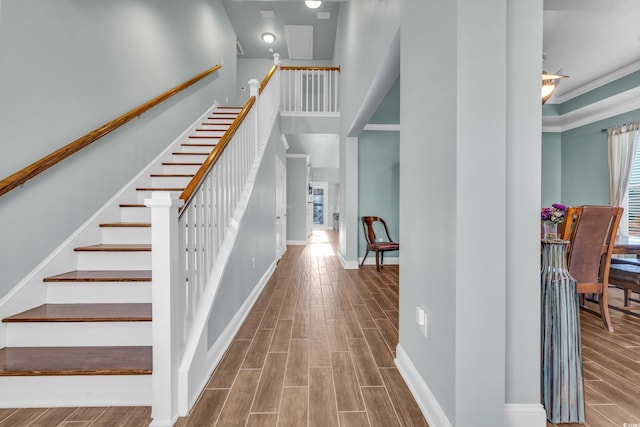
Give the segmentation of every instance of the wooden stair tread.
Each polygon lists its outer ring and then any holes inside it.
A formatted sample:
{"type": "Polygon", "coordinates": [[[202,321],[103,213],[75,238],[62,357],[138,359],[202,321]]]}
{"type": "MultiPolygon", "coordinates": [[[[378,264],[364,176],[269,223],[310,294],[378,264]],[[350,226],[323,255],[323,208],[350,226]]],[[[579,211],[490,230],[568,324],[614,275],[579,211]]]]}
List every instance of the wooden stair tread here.
{"type": "Polygon", "coordinates": [[[233,123],[234,119],[228,118],[208,118],[208,120],[216,121],[214,123],[208,122],[202,122],[201,125],[230,125],[233,123]]]}
{"type": "Polygon", "coordinates": [[[98,244],[94,245],[74,248],[74,251],[79,252],[132,252],[151,251],[151,244],[98,244]]]}
{"type": "Polygon", "coordinates": [[[206,143],[182,143],[181,146],[186,147],[214,147],[218,144],[206,143]]]}
{"type": "Polygon", "coordinates": [[[148,346],[118,346],[116,347],[10,347],[0,349],[0,376],[99,375],[147,375],[152,373],[152,348],[148,346]]]}
{"type": "Polygon", "coordinates": [[[151,223],[143,223],[123,222],[116,222],[112,223],[103,223],[99,225],[100,227],[111,228],[136,228],[151,227],[151,223]]]}
{"type": "Polygon", "coordinates": [[[198,155],[207,156],[211,153],[205,152],[174,152],[171,154],[176,155],[198,155]]]}
{"type": "Polygon", "coordinates": [[[220,139],[222,135],[191,135],[187,138],[192,139],[220,139]]]}
{"type": "Polygon", "coordinates": [[[128,203],[130,204],[120,204],[119,207],[128,208],[147,208],[147,206],[143,204],[134,204],[128,203]]]}
{"type": "Polygon", "coordinates": [[[152,278],[151,270],[76,270],[49,277],[43,279],[44,282],[150,282],[152,278]]]}
{"type": "Polygon", "coordinates": [[[4,323],[19,322],[108,322],[151,321],[151,313],[152,307],[150,303],[85,303],[83,304],[45,304],[8,317],[3,319],[4,323]]]}

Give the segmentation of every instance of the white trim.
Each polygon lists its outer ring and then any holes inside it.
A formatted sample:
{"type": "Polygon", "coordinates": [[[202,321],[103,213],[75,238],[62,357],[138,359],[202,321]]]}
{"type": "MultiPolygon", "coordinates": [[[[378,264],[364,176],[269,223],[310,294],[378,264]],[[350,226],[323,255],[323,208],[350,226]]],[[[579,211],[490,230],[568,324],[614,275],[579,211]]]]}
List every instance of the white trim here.
{"type": "Polygon", "coordinates": [[[307,154],[286,154],[286,157],[289,158],[301,158],[308,159],[309,155],[307,154]]]}
{"type": "Polygon", "coordinates": [[[542,132],[563,132],[601,120],[635,110],[640,108],[640,86],[618,94],[586,106],[559,116],[542,116],[542,132]]]}
{"type": "Polygon", "coordinates": [[[282,135],[281,133],[281,140],[285,149],[285,151],[289,149],[290,146],[289,145],[286,136],[287,135],[283,133],[282,135]]]}
{"type": "Polygon", "coordinates": [[[504,404],[504,427],[544,427],[547,425],[546,412],[541,404],[504,404]]]}
{"type": "Polygon", "coordinates": [[[338,258],[340,261],[344,269],[358,269],[359,265],[358,261],[348,261],[343,257],[342,253],[338,253],[338,258]]]}
{"type": "Polygon", "coordinates": [[[604,76],[585,84],[562,95],[556,97],[552,97],[549,101],[550,104],[560,104],[578,96],[582,95],[588,92],[596,89],[602,86],[640,70],[640,61],[628,65],[604,76]]]}
{"type": "Polygon", "coordinates": [[[365,125],[363,129],[363,130],[368,131],[400,131],[400,124],[374,124],[368,123],[370,124],[365,125]]]}
{"type": "Polygon", "coordinates": [[[400,373],[414,397],[428,424],[433,427],[453,427],[437,400],[424,381],[416,368],[402,348],[400,344],[396,348],[396,356],[395,363],[400,373]]]}
{"type": "Polygon", "coordinates": [[[287,240],[286,244],[289,245],[306,245],[307,243],[307,241],[305,240],[287,240]]]}

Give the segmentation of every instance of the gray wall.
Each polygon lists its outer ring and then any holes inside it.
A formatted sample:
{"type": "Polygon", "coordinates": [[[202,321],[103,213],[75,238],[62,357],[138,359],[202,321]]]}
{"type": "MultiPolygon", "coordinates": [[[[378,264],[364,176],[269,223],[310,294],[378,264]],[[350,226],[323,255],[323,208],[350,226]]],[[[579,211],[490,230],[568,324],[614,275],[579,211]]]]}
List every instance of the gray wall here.
{"type": "Polygon", "coordinates": [[[287,175],[287,241],[306,242],[307,236],[307,227],[306,223],[307,207],[307,196],[308,192],[307,179],[308,171],[306,157],[287,157],[286,161],[287,175]]]}
{"type": "Polygon", "coordinates": [[[554,203],[561,203],[562,199],[561,194],[561,169],[562,157],[561,134],[548,132],[542,134],[542,179],[541,184],[542,188],[541,207],[549,206],[554,203]]]}
{"type": "Polygon", "coordinates": [[[209,348],[213,345],[264,274],[274,261],[276,256],[275,251],[275,205],[276,195],[275,188],[276,180],[275,159],[277,155],[284,163],[285,157],[285,151],[280,136],[279,122],[277,119],[258,172],[247,210],[239,228],[239,233],[221,283],[208,323],[208,338],[209,348]],[[252,268],[251,258],[255,258],[255,268],[252,268]]]}
{"type": "Polygon", "coordinates": [[[0,286],[0,297],[5,294],[201,114],[216,100],[223,104],[234,95],[236,69],[235,34],[219,0],[140,0],[135,2],[91,0],[23,0],[1,2],[0,18],[0,148],[3,154],[0,164],[0,178],[7,176],[126,112],[222,61],[225,65],[220,71],[191,87],[15,190],[0,197],[0,271],[4,272],[0,286]]]}

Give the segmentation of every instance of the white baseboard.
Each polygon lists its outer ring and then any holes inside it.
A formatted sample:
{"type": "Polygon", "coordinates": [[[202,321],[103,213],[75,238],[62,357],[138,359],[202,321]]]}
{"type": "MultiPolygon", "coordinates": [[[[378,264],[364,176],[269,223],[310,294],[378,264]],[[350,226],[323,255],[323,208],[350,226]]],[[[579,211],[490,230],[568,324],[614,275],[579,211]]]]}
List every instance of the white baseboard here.
{"type": "Polygon", "coordinates": [[[295,240],[289,240],[285,243],[288,245],[306,245],[307,243],[307,241],[305,240],[299,240],[301,241],[295,240]]]}
{"type": "Polygon", "coordinates": [[[401,375],[405,381],[430,427],[453,427],[437,400],[418,372],[416,368],[399,344],[396,348],[396,356],[395,363],[401,375]]]}
{"type": "Polygon", "coordinates": [[[546,427],[547,423],[546,416],[546,412],[544,408],[541,404],[505,404],[504,411],[504,427],[546,427]]]}
{"type": "Polygon", "coordinates": [[[349,261],[345,260],[341,253],[338,253],[338,258],[341,263],[343,268],[346,269],[358,269],[360,264],[356,261],[349,261]]]}
{"type": "MultiPolygon", "coordinates": [[[[396,349],[396,357],[395,362],[402,377],[403,377],[429,425],[433,427],[452,427],[451,423],[428,387],[411,361],[399,344],[396,349]]],[[[546,412],[541,404],[504,404],[504,427],[546,427],[547,423],[546,418],[546,412]]]]}

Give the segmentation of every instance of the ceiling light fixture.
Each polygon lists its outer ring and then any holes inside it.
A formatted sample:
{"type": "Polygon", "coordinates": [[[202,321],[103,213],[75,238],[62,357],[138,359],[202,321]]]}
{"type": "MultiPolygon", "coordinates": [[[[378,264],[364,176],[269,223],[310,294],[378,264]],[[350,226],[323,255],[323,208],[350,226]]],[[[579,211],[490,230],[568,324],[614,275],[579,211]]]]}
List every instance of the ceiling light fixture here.
{"type": "Polygon", "coordinates": [[[306,0],[305,3],[305,5],[309,8],[314,9],[319,8],[322,3],[322,1],[312,0],[306,0]]]}
{"type": "Polygon", "coordinates": [[[541,94],[542,104],[545,104],[554,92],[559,84],[559,80],[563,78],[567,78],[568,76],[556,74],[548,74],[543,71],[542,76],[542,83],[541,94]]]}
{"type": "Polygon", "coordinates": [[[265,43],[270,44],[272,44],[275,40],[276,38],[274,34],[267,32],[265,33],[263,33],[262,36],[261,36],[265,43]]]}

